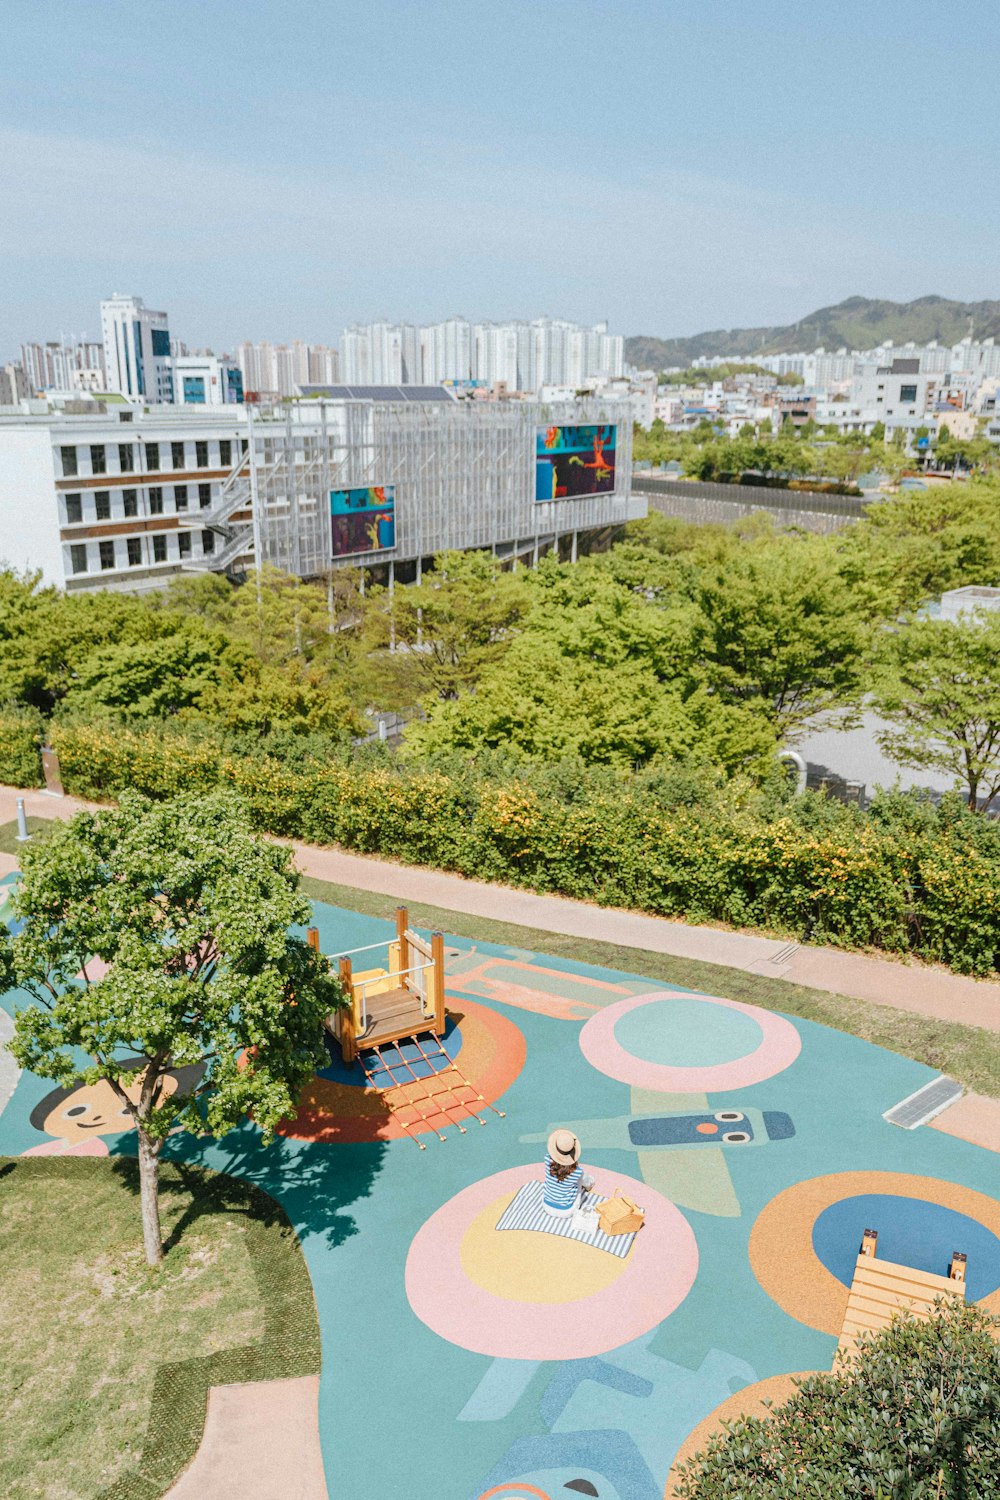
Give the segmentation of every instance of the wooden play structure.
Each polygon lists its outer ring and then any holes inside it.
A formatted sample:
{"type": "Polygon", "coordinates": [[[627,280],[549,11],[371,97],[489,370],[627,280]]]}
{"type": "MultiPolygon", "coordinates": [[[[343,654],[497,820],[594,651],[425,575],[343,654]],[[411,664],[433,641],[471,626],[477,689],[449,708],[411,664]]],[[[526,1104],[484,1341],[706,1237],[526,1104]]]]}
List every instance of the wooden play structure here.
{"type": "MultiPolygon", "coordinates": [[[[327,1030],[340,1049],[344,1065],[359,1064],[370,1086],[384,1095],[387,1108],[403,1129],[424,1150],[418,1124],[445,1141],[442,1125],[453,1124],[464,1134],[464,1119],[487,1123],[479,1109],[489,1109],[502,1118],[505,1113],[491,1104],[446,1051],[445,962],[443,935],[435,932],[428,941],[410,927],[407,907],[396,909],[396,939],[331,955],[351,1000],[350,1006],[327,1017],[327,1030]],[[355,957],[386,949],[386,965],[355,970],[355,957]]],[[[319,929],[309,928],[308,941],[319,951],[319,929]]]]}
{"type": "Polygon", "coordinates": [[[877,1258],[877,1231],[866,1228],[857,1260],[837,1352],[847,1358],[852,1357],[861,1336],[887,1327],[893,1316],[907,1313],[922,1320],[933,1316],[935,1301],[942,1298],[964,1300],[966,1293],[966,1255],[954,1251],[947,1277],[877,1258]]]}

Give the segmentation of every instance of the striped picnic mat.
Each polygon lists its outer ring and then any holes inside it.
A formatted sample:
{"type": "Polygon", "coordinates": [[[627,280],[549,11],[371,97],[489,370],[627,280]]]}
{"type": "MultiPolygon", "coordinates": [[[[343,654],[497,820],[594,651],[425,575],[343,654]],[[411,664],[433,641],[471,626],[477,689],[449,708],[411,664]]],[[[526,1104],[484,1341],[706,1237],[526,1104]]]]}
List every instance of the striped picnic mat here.
{"type": "MultiPolygon", "coordinates": [[[[546,1212],[543,1206],[543,1185],[539,1180],[523,1184],[496,1224],[497,1230],[520,1230],[537,1231],[575,1240],[587,1244],[621,1259],[626,1258],[636,1237],[636,1232],[610,1236],[601,1231],[599,1226],[591,1233],[573,1227],[573,1214],[558,1219],[546,1212]]],[[[585,1193],[582,1200],[583,1209],[596,1209],[606,1199],[593,1193],[585,1193]]]]}

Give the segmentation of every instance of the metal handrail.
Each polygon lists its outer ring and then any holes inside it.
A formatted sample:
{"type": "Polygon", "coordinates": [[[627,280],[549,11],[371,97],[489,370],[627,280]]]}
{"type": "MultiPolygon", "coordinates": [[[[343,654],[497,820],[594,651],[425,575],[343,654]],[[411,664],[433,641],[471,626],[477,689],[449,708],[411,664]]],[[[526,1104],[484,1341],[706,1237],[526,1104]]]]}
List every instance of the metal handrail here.
{"type": "Polygon", "coordinates": [[[362,991],[366,990],[368,985],[379,983],[384,983],[386,979],[395,979],[433,967],[433,961],[419,965],[412,966],[404,970],[390,972],[382,975],[378,975],[359,982],[358,986],[362,991]]]}
{"type": "Polygon", "coordinates": [[[393,937],[368,945],[363,946],[348,950],[344,950],[338,953],[327,955],[330,960],[351,956],[352,954],[364,952],[387,946],[397,940],[393,937]]]}

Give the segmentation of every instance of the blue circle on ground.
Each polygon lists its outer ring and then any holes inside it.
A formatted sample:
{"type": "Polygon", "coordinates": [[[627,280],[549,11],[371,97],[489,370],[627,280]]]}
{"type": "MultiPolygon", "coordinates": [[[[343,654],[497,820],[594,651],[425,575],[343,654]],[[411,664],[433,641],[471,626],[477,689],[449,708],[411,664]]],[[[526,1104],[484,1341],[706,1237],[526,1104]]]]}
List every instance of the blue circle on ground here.
{"type": "MultiPolygon", "coordinates": [[[[447,1016],[445,1035],[439,1040],[429,1033],[418,1037],[419,1044],[409,1041],[379,1047],[381,1060],[371,1051],[365,1053],[366,1063],[377,1087],[386,1088],[427,1078],[441,1072],[457,1058],[462,1044],[461,1030],[452,1017],[447,1016]]],[[[359,1062],[349,1066],[343,1063],[338,1044],[326,1033],[324,1038],[329,1059],[328,1065],[318,1071],[318,1076],[336,1083],[364,1088],[371,1086],[359,1062]]]]}
{"type": "Polygon", "coordinates": [[[615,1041],[634,1058],[656,1064],[674,1067],[706,1067],[734,1061],[756,1051],[764,1039],[762,1029],[753,1018],[740,1011],[699,998],[693,997],[653,1001],[625,1012],[614,1026],[615,1041]]]}
{"type": "Polygon", "coordinates": [[[967,1300],[979,1301],[1000,1287],[1000,1239],[977,1220],[949,1208],[928,1201],[899,1196],[860,1195],[838,1201],[823,1210],[813,1225],[813,1247],[819,1260],[844,1286],[851,1286],[864,1228],[878,1231],[877,1257],[938,1275],[947,1275],[953,1252],[960,1251],[967,1255],[967,1300]]]}

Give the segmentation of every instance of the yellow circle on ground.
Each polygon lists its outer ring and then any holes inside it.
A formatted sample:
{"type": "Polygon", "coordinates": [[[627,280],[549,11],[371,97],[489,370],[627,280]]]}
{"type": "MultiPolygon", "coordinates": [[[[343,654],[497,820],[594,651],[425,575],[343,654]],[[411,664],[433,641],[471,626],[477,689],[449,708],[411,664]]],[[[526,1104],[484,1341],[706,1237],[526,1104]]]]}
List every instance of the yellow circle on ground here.
{"type": "Polygon", "coordinates": [[[516,1194],[508,1191],[482,1210],[468,1226],[460,1246],[461,1267],[469,1280],[494,1296],[510,1301],[556,1304],[583,1300],[613,1284],[625,1271],[628,1261],[578,1241],[535,1230],[497,1230],[495,1225],[516,1194]]]}
{"type": "MultiPolygon", "coordinates": [[[[862,1195],[895,1196],[922,1199],[975,1219],[1000,1239],[1000,1202],[978,1191],[939,1179],[893,1172],[859,1171],[822,1176],[797,1183],[777,1195],[760,1213],[750,1234],[749,1255],[752,1269],[763,1289],[787,1314],[810,1327],[835,1336],[841,1333],[850,1291],[819,1261],[812,1244],[813,1227],[822,1210],[843,1199],[862,1195]]],[[[1000,1288],[982,1299],[980,1305],[991,1313],[1000,1314],[1000,1288]]]]}

